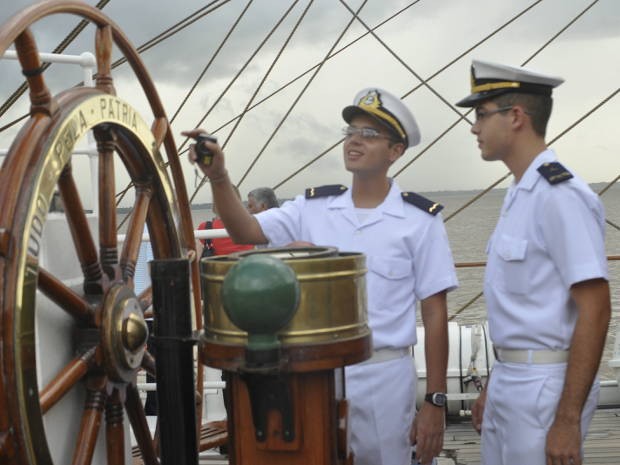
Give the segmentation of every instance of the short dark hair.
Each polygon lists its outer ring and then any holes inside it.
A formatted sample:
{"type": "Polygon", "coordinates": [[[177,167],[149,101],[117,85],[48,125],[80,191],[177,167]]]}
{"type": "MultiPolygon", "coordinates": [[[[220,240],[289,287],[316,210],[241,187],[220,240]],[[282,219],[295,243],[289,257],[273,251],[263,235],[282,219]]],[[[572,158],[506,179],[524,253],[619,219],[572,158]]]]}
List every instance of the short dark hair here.
{"type": "Polygon", "coordinates": [[[268,187],[260,187],[254,189],[248,193],[248,197],[250,196],[254,198],[257,203],[265,205],[266,209],[274,208],[279,207],[278,201],[274,191],[268,187]]]}
{"type": "Polygon", "coordinates": [[[532,122],[532,126],[535,132],[540,136],[545,137],[548,122],[552,111],[553,101],[551,96],[511,92],[504,94],[492,99],[499,107],[515,105],[522,105],[530,116],[532,122]]]}

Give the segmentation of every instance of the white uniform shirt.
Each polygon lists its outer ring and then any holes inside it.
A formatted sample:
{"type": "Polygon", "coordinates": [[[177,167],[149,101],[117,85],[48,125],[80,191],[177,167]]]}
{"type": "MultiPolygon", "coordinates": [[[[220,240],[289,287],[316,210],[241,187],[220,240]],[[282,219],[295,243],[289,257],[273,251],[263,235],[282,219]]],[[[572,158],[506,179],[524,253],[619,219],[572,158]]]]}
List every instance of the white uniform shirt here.
{"type": "Polygon", "coordinates": [[[385,201],[359,222],[349,189],[341,195],[307,199],[301,196],[285,203],[279,208],[267,210],[256,215],[264,234],[273,246],[283,246],[294,241],[307,241],[319,246],[332,246],[343,252],[357,252],[366,254],[369,325],[373,332],[373,342],[375,350],[382,347],[405,347],[416,343],[416,321],[415,310],[416,302],[444,290],[450,290],[458,286],[447,236],[441,216],[434,216],[402,200],[400,188],[393,182],[385,201]]]}
{"type": "Polygon", "coordinates": [[[570,296],[570,285],[590,279],[608,277],[604,241],[605,227],[604,210],[599,198],[582,179],[575,177],[552,186],[536,169],[544,163],[556,161],[554,152],[546,149],[531,163],[518,184],[514,184],[508,189],[497,226],[487,245],[488,262],[486,267],[484,293],[487,302],[490,336],[496,346],[505,349],[543,349],[564,350],[569,348],[577,316],[577,310],[570,296]]]}

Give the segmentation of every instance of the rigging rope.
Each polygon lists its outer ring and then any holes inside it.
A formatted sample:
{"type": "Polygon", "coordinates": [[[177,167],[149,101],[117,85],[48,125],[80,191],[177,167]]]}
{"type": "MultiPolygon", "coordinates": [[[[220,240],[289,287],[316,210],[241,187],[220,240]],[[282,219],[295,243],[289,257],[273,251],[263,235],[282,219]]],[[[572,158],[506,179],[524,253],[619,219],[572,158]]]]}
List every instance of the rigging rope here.
{"type": "MultiPolygon", "coordinates": [[[[565,26],[562,28],[540,47],[528,58],[522,64],[523,67],[539,54],[549,45],[571,26],[589,10],[595,4],[600,0],[595,0],[583,10],[565,26]]],[[[458,213],[464,210],[488,192],[494,187],[509,177],[511,173],[507,173],[473,198],[468,201],[445,219],[446,222],[458,213]]],[[[605,103],[616,95],[620,89],[617,90],[571,125],[548,143],[550,145],[561,137],[599,108],[605,103]]],[[[422,155],[420,154],[402,167],[395,175],[394,178],[403,171],[422,155]]],[[[460,118],[438,137],[441,138],[454,127],[463,118],[460,118]]],[[[520,16],[534,6],[538,4],[542,0],[539,0],[518,15],[520,16]]],[[[486,40],[505,26],[505,25],[487,36],[486,40]]],[[[439,139],[435,139],[432,144],[436,143],[439,139]]]]}
{"type": "MultiPolygon", "coordinates": [[[[455,211],[444,219],[444,222],[446,222],[465,209],[491,190],[500,183],[508,178],[513,173],[509,172],[503,176],[455,211]]],[[[619,88],[600,103],[590,110],[549,142],[550,145],[566,134],[571,129],[588,117],[601,107],[617,94],[620,90],[619,88]]],[[[482,291],[480,293],[455,312],[449,319],[449,320],[453,318],[470,306],[482,296],[482,291]]],[[[602,195],[620,178],[620,174],[604,188],[598,194],[602,195]]],[[[606,223],[620,231],[620,227],[606,218],[606,223]]],[[[615,258],[609,257],[607,257],[613,259],[615,258]]]]}
{"type": "MultiPolygon", "coordinates": [[[[215,51],[186,95],[170,120],[170,124],[174,121],[185,104],[216,58],[242,19],[254,0],[250,0],[235,21],[215,51]]],[[[219,101],[219,98],[212,106],[200,122],[196,126],[197,128],[219,101]]],[[[183,146],[182,144],[179,148],[180,150],[183,146]]],[[[233,80],[230,85],[232,85],[233,80]]]]}
{"type": "MultiPolygon", "coordinates": [[[[52,53],[62,53],[90,22],[84,19],[78,23],[78,24],[60,43],[53,51],[52,53]]],[[[27,80],[24,81],[3,104],[0,108],[0,117],[23,95],[28,88],[27,80]]],[[[100,0],[95,7],[101,10],[106,6],[109,0],[100,0]]],[[[49,62],[42,65],[42,71],[48,69],[51,64],[49,62]]],[[[10,127],[18,121],[14,121],[14,122],[1,128],[0,131],[10,127]]]]}
{"type": "MultiPolygon", "coordinates": [[[[544,0],[536,0],[536,1],[521,11],[516,15],[490,33],[460,54],[427,78],[426,81],[431,80],[437,76],[481,45],[488,40],[503,30],[544,0]]],[[[420,83],[402,96],[405,98],[420,88],[424,84],[420,83]]]]}
{"type": "Polygon", "coordinates": [[[483,292],[481,290],[477,295],[472,298],[466,303],[462,306],[456,311],[448,317],[448,321],[452,321],[455,318],[466,309],[476,302],[479,298],[483,296],[483,292]]]}
{"type": "MultiPolygon", "coordinates": [[[[214,0],[202,7],[175,24],[136,48],[139,54],[150,49],[194,23],[203,17],[211,13],[232,0],[221,0],[221,2],[211,9],[208,9],[220,0],[214,0]]],[[[62,53],[66,48],[89,23],[87,20],[82,20],[74,30],[54,49],[53,53],[62,53]]],[[[27,89],[27,84],[25,81],[0,108],[0,117],[4,114],[27,89]]],[[[25,115],[0,128],[0,132],[12,126],[26,117],[25,115]]],[[[111,67],[113,70],[128,60],[124,57],[112,63],[111,67]]],[[[105,7],[109,0],[101,0],[95,7],[101,10],[105,7]]],[[[46,69],[50,66],[50,63],[46,63],[42,66],[46,69]]],[[[185,103],[185,99],[177,111],[178,112],[185,103]]],[[[171,123],[176,115],[175,114],[171,121],[171,123]]]]}
{"type": "MultiPolygon", "coordinates": [[[[590,116],[597,110],[614,97],[620,92],[620,87],[611,94],[584,114],[560,133],[549,141],[548,145],[551,145],[565,135],[571,130],[590,116]]],[[[508,178],[512,173],[508,172],[485,189],[473,198],[466,202],[463,206],[459,207],[456,211],[445,218],[443,222],[446,222],[472,204],[499,184],[508,178]]],[[[609,185],[613,184],[618,180],[617,176],[609,185]]],[[[609,187],[609,186],[599,193],[601,196],[609,187]]]]}
{"type": "MultiPolygon", "coordinates": [[[[311,4],[310,2],[298,20],[278,52],[265,74],[253,93],[241,114],[233,126],[222,146],[225,147],[232,136],[235,133],[238,126],[247,112],[249,108],[266,81],[284,51],[307,13],[311,4]]],[[[277,24],[274,29],[279,27],[284,20],[292,10],[299,0],[295,0],[294,2],[285,13],[277,24]]]]}
{"type": "MultiPolygon", "coordinates": [[[[202,7],[175,24],[136,48],[139,53],[146,51],[155,46],[191,25],[203,17],[211,13],[232,0],[221,0],[221,3],[209,10],[208,9],[219,0],[214,0],[202,7]]],[[[128,60],[124,57],[112,63],[111,68],[114,69],[127,61],[128,60]]]]}
{"type": "MultiPolygon", "coordinates": [[[[452,60],[446,65],[425,80],[421,79],[421,83],[408,92],[404,94],[403,99],[425,84],[422,83],[432,79],[476,48],[504,29],[544,0],[537,0],[530,5],[522,10],[516,15],[499,27],[452,60]]],[[[450,125],[439,137],[434,140],[393,176],[396,177],[415,161],[428,151],[428,149],[436,143],[463,119],[467,121],[466,116],[472,110],[470,110],[461,116],[459,111],[459,119],[450,125]]],[[[280,187],[305,169],[313,164],[324,156],[340,143],[343,139],[340,140],[307,163],[280,182],[275,185],[274,189],[280,187]]],[[[413,6],[417,1],[405,7],[408,8],[413,6]]],[[[385,23],[381,23],[380,25],[372,29],[373,31],[385,23]]],[[[405,8],[397,13],[398,14],[404,12],[405,8]]],[[[393,19],[397,14],[388,19],[393,19]]],[[[368,31],[364,36],[370,34],[368,31]]]]}
{"type": "Polygon", "coordinates": [[[468,207],[480,198],[486,194],[502,182],[506,180],[512,173],[509,172],[503,176],[490,185],[460,207],[449,215],[444,219],[444,223],[449,221],[453,217],[468,207]]]}
{"type": "MultiPolygon", "coordinates": [[[[196,128],[201,124],[220,101],[228,90],[257,54],[292,10],[294,6],[299,2],[296,0],[284,14],[244,64],[235,76],[230,82],[211,107],[196,125],[196,128]]],[[[190,91],[185,98],[173,117],[173,119],[177,116],[182,107],[185,103],[204,75],[244,15],[254,0],[250,0],[246,5],[244,9],[228,32],[226,36],[217,49],[193,85],[190,91]]],[[[190,198],[190,203],[194,199],[196,194],[205,183],[207,177],[203,177],[190,198]]],[[[122,192],[117,204],[119,203],[131,187],[130,183],[122,192]]],[[[181,150],[190,138],[186,138],[184,142],[178,147],[179,156],[185,152],[181,150]]]]}
{"type": "Polygon", "coordinates": [[[611,181],[602,189],[598,192],[598,195],[601,196],[612,186],[620,179],[620,175],[617,176],[611,181]]]}
{"type": "Polygon", "coordinates": [[[7,129],[18,123],[23,120],[29,117],[30,116],[28,113],[21,116],[7,124],[1,127],[0,128],[0,132],[2,132],[7,129]]]}
{"type": "MultiPolygon", "coordinates": [[[[221,130],[225,128],[232,123],[240,120],[247,113],[287,88],[314,70],[321,66],[321,61],[298,75],[274,91],[255,103],[245,108],[244,111],[234,117],[212,131],[212,134],[216,134],[221,130]]],[[[274,190],[284,184],[311,165],[341,143],[345,139],[341,139],[304,165],[282,181],[273,187],[274,190]]],[[[386,24],[422,0],[415,0],[399,10],[379,23],[371,29],[373,31],[386,24]]],[[[370,34],[370,32],[365,32],[328,56],[328,60],[333,58],[370,34]]],[[[199,190],[206,180],[203,177],[198,187],[199,190]]],[[[187,149],[179,153],[181,154],[188,150],[187,149]]],[[[235,124],[235,127],[239,124],[235,124]]]]}
{"type": "MultiPolygon", "coordinates": [[[[598,192],[598,195],[601,196],[620,179],[620,175],[618,175],[611,181],[602,189],[598,192]]],[[[607,224],[608,224],[617,230],[620,230],[620,226],[617,225],[607,218],[605,220],[607,224]]]]}
{"type": "MultiPolygon", "coordinates": [[[[321,63],[319,62],[286,83],[254,104],[247,108],[247,112],[255,108],[290,86],[317,68],[321,63]]],[[[379,23],[372,28],[373,31],[387,23],[414,5],[420,2],[422,0],[416,0],[402,8],[395,13],[379,23]]],[[[365,32],[341,48],[335,51],[328,58],[328,60],[333,58],[370,34],[370,32],[365,32]]],[[[217,128],[212,133],[216,133],[243,116],[246,111],[234,117],[217,128]]]]}
{"type": "MultiPolygon", "coordinates": [[[[599,0],[595,0],[558,32],[530,56],[523,64],[524,65],[530,61],[564,32],[596,4],[599,0]]],[[[468,201],[445,219],[445,222],[471,205],[487,193],[494,187],[502,182],[512,174],[509,172],[503,176],[476,196],[468,201]]],[[[617,94],[620,89],[617,90],[570,126],[564,131],[550,141],[549,145],[560,138],[617,94]]],[[[450,320],[454,318],[479,299],[484,294],[481,292],[454,313],[449,319],[450,320]]],[[[607,223],[613,226],[617,229],[620,229],[618,226],[606,219],[607,223]]],[[[604,189],[601,194],[606,190],[604,189]]],[[[539,2],[536,2],[533,6],[539,2]]]]}
{"type": "MultiPolygon", "coordinates": [[[[269,32],[250,56],[238,71],[213,104],[197,123],[195,127],[200,126],[224,96],[233,84],[247,68],[251,62],[257,55],[258,53],[268,41],[292,9],[291,6],[278,21],[274,27],[269,32]]],[[[179,149],[182,149],[189,138],[187,138],[179,149]]],[[[294,2],[297,3],[297,0],[294,2]]]]}
{"type": "MultiPolygon", "coordinates": [[[[403,97],[405,97],[423,85],[427,81],[438,75],[455,62],[492,37],[528,12],[533,8],[539,4],[543,0],[537,0],[509,20],[466,51],[425,80],[420,79],[422,82],[403,97]]],[[[441,134],[428,145],[417,155],[394,175],[395,178],[420,157],[449,132],[464,118],[469,122],[465,117],[469,112],[467,112],[452,124],[441,134]]],[[[563,32],[565,31],[588,11],[599,0],[595,0],[582,11],[548,41],[526,60],[525,64],[535,57],[563,32]]],[[[331,146],[283,180],[275,185],[274,189],[280,187],[298,174],[303,171],[332,150],[344,140],[341,139],[331,146]]],[[[446,221],[472,204],[493,188],[508,178],[510,172],[493,183],[481,193],[468,201],[455,212],[448,217],[446,221]]],[[[585,115],[580,121],[588,115],[585,115]]]]}
{"type": "MultiPolygon", "coordinates": [[[[280,128],[286,120],[303,95],[320,71],[330,55],[354,21],[354,16],[346,26],[323,59],[319,66],[313,73],[289,108],[275,128],[270,136],[244,173],[238,183],[240,186],[247,176],[249,172],[253,167],[277,133],[280,128]]],[[[367,0],[364,0],[356,12],[359,13],[367,3],[367,0]]]]}
{"type": "MultiPolygon", "coordinates": [[[[221,148],[226,146],[247,112],[254,99],[262,87],[293,36],[310,8],[311,1],[306,7],[302,14],[299,18],[283,44],[266,72],[250,98],[244,110],[229,133],[221,148]]],[[[281,24],[290,13],[294,7],[299,2],[296,0],[283,15],[265,39],[263,43],[265,43],[272,34],[281,24]]],[[[199,184],[196,188],[190,199],[190,204],[199,191],[207,181],[207,177],[203,176],[199,184]]],[[[253,58],[254,54],[250,59],[251,60],[253,58]]],[[[259,48],[263,45],[262,43],[259,48]]]]}
{"type": "MultiPolygon", "coordinates": [[[[344,0],[339,0],[353,15],[352,21],[357,19],[367,31],[359,37],[343,47],[335,51],[335,47],[351,24],[350,22],[322,61],[290,81],[258,102],[252,103],[295,31],[291,33],[256,90],[241,113],[215,130],[217,132],[230,124],[235,123],[223,146],[227,144],[239,125],[245,114],[313,71],[312,76],[243,175],[238,184],[243,182],[293,109],[327,60],[332,58],[366,36],[370,34],[413,75],[421,82],[401,97],[405,98],[424,85],[445,104],[459,114],[459,118],[453,123],[394,175],[395,178],[417,160],[464,119],[471,124],[467,116],[471,110],[462,114],[427,83],[455,63],[542,2],[537,0],[501,26],[425,79],[420,76],[392,50],[374,31],[421,0],[417,0],[371,29],[358,16],[366,2],[354,13],[344,0]]],[[[230,1],[224,0],[209,11],[205,11],[218,2],[215,0],[137,48],[140,53],[152,48],[230,1]]],[[[172,123],[185,105],[197,86],[204,76],[222,47],[253,0],[250,0],[220,46],[200,74],[198,78],[177,109],[169,122],[172,123]]],[[[523,65],[528,63],[575,23],[600,0],[594,0],[589,5],[524,61],[523,65]]],[[[619,88],[551,140],[549,145],[558,140],[617,95],[619,88]]],[[[465,209],[509,177],[511,173],[507,173],[445,218],[446,222],[465,209]]],[[[341,139],[279,183],[273,188],[278,188],[313,164],[340,144],[341,139]]],[[[54,49],[54,53],[60,53],[75,39],[88,23],[83,19],[66,38],[54,49]]],[[[25,81],[0,108],[1,117],[27,89],[25,81]]],[[[237,74],[201,120],[199,124],[203,122],[260,49],[259,47],[237,74]]],[[[455,317],[481,297],[483,293],[479,293],[449,318],[455,317]]],[[[600,197],[620,179],[620,174],[599,192],[600,197]]],[[[25,115],[0,128],[1,132],[29,116],[25,115]]],[[[123,58],[112,64],[112,68],[116,68],[127,60],[123,58]]],[[[96,6],[101,10],[110,0],[102,0],[96,6]]],[[[311,0],[295,27],[296,29],[312,2],[311,0]]],[[[612,227],[620,230],[619,226],[610,221],[606,220],[612,227]]],[[[205,179],[192,195],[192,200],[204,182],[205,179]]],[[[44,63],[44,70],[49,67],[51,63],[44,63]]],[[[292,10],[298,0],[287,11],[292,10]]],[[[272,30],[263,43],[271,36],[272,30]]],[[[274,29],[280,26],[279,22],[274,29]]]]}
{"type": "Polygon", "coordinates": [[[455,107],[454,105],[449,102],[431,86],[428,84],[428,80],[424,79],[417,73],[397,54],[373,31],[369,27],[358,15],[354,13],[345,0],[339,0],[354,16],[357,20],[373,37],[377,41],[402,65],[424,86],[454,112],[458,114],[460,118],[465,118],[455,107]]]}
{"type": "Polygon", "coordinates": [[[549,45],[559,36],[564,32],[571,26],[579,19],[596,4],[600,0],[595,0],[581,12],[572,20],[564,27],[561,29],[554,35],[533,54],[527,59],[525,61],[523,64],[527,64],[537,55],[544,49],[549,45]]]}
{"type": "MultiPolygon", "coordinates": [[[[194,23],[198,20],[211,13],[232,0],[224,0],[211,9],[208,9],[219,0],[213,0],[212,2],[200,8],[165,30],[138,47],[136,50],[141,53],[155,46],[194,23]]],[[[120,205],[125,196],[133,186],[133,182],[129,182],[127,186],[116,194],[116,206],[120,205]]],[[[111,68],[114,69],[128,60],[124,57],[111,64],[111,68]]],[[[117,229],[120,229],[129,216],[128,214],[123,221],[119,224],[117,229]]],[[[167,161],[164,166],[167,167],[169,163],[167,161]]],[[[185,102],[183,100],[181,107],[185,102]]]]}

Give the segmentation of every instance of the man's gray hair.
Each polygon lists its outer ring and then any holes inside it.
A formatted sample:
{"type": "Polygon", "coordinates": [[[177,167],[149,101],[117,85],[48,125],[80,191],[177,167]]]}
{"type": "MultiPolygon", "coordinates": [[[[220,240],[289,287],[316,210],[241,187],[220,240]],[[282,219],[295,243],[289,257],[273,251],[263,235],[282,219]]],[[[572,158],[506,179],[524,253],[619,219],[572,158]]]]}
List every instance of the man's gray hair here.
{"type": "Polygon", "coordinates": [[[248,193],[248,197],[249,196],[253,197],[258,204],[264,204],[267,209],[279,207],[279,203],[276,196],[274,190],[268,187],[260,187],[254,189],[248,193]]]}

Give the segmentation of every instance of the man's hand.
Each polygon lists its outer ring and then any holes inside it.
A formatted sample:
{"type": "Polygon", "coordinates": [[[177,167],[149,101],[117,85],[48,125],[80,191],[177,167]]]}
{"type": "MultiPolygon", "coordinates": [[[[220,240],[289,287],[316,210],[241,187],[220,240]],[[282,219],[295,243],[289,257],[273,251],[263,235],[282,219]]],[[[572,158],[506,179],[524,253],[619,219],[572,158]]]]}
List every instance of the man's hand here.
{"type": "Polygon", "coordinates": [[[410,436],[411,442],[416,445],[416,459],[423,464],[430,464],[434,457],[438,456],[442,450],[443,444],[445,425],[445,413],[444,408],[431,405],[430,403],[424,402],[424,404],[416,416],[411,429],[410,436]]]}
{"type": "MultiPolygon", "coordinates": [[[[190,144],[189,151],[189,158],[191,163],[196,163],[205,175],[211,179],[218,179],[226,176],[227,172],[225,166],[223,153],[220,147],[216,142],[206,141],[203,142],[213,155],[211,163],[209,165],[199,162],[195,149],[195,144],[190,144]]],[[[199,135],[207,135],[206,131],[199,129],[195,129],[187,131],[182,131],[181,135],[195,139],[199,135]]]]}
{"type": "Polygon", "coordinates": [[[286,245],[285,247],[292,248],[315,247],[315,244],[305,241],[295,241],[286,245]]]}
{"type": "MultiPolygon", "coordinates": [[[[198,161],[195,150],[195,144],[190,144],[189,155],[190,162],[197,164],[210,181],[213,198],[213,202],[217,209],[219,215],[225,225],[230,237],[234,242],[242,244],[264,244],[269,242],[265,236],[257,220],[247,211],[229,178],[225,166],[223,152],[217,143],[210,141],[203,142],[213,155],[211,163],[207,165],[198,161]]],[[[182,131],[182,135],[193,138],[201,134],[207,135],[206,131],[199,129],[195,129],[188,131],[182,131]]]]}
{"type": "Polygon", "coordinates": [[[480,434],[482,426],[484,412],[486,400],[486,387],[480,394],[473,405],[471,410],[472,416],[472,424],[475,430],[480,434]]]}
{"type": "Polygon", "coordinates": [[[561,421],[556,419],[552,425],[547,435],[545,451],[547,465],[582,465],[580,446],[581,444],[581,434],[579,421],[570,423],[561,421]]]}
{"type": "Polygon", "coordinates": [[[195,241],[195,252],[199,260],[202,255],[205,246],[203,245],[201,240],[197,239],[195,241]]]}

